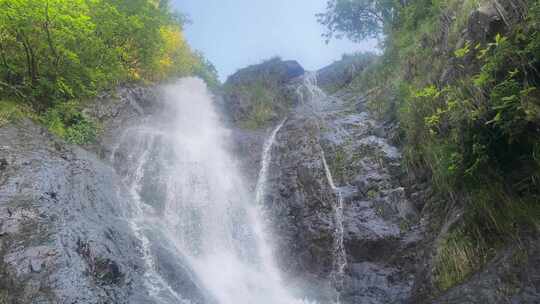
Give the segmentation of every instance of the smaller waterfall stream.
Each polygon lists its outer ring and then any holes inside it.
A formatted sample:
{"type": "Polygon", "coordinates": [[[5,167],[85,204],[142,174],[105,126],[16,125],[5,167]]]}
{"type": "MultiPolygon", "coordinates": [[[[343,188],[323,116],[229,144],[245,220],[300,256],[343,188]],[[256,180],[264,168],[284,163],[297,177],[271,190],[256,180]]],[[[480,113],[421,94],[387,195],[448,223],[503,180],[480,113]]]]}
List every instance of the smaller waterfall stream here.
{"type": "Polygon", "coordinates": [[[259,172],[259,177],[257,181],[257,185],[255,189],[255,202],[259,205],[263,204],[264,197],[266,185],[268,177],[268,168],[272,159],[272,148],[276,140],[276,136],[283,126],[287,120],[285,119],[274,129],[264,144],[263,149],[261,160],[261,169],[259,172]]]}
{"type": "Polygon", "coordinates": [[[340,189],[336,187],[329,167],[323,150],[322,152],[322,160],[328,182],[332,189],[335,193],[337,198],[337,203],[334,207],[335,225],[334,255],[334,269],[331,278],[335,286],[338,291],[337,296],[337,303],[340,304],[340,292],[343,288],[343,282],[344,272],[347,265],[346,251],[344,245],[344,236],[343,213],[343,206],[344,202],[342,193],[340,189]]]}
{"type": "MultiPolygon", "coordinates": [[[[264,215],[264,195],[265,197],[267,183],[269,166],[271,162],[271,153],[273,145],[274,145],[276,136],[286,121],[285,119],[272,131],[268,139],[265,141],[261,158],[261,168],[259,172],[258,180],[256,185],[255,200],[256,205],[254,210],[260,215],[264,215]]],[[[263,226],[263,221],[254,221],[254,227],[253,227],[255,234],[260,241],[259,249],[265,270],[268,274],[270,279],[280,286],[282,284],[277,265],[275,265],[271,242],[267,236],[267,228],[263,226]]]]}
{"type": "MultiPolygon", "coordinates": [[[[343,206],[344,204],[343,195],[341,189],[336,186],[329,166],[323,149],[321,155],[326,177],[330,186],[334,192],[337,198],[337,202],[333,206],[335,226],[334,233],[334,266],[331,275],[331,279],[334,286],[337,290],[337,298],[335,302],[340,303],[340,291],[343,290],[343,281],[345,269],[347,265],[347,259],[344,244],[343,206]]],[[[311,112],[322,121],[324,120],[322,113],[330,98],[317,84],[317,72],[305,74],[302,85],[298,87],[296,91],[301,101],[301,105],[309,107],[311,112]]]]}
{"type": "Polygon", "coordinates": [[[286,118],[273,130],[269,138],[265,141],[262,154],[261,161],[261,168],[258,179],[256,187],[256,202],[258,205],[262,204],[264,199],[265,189],[267,182],[268,169],[271,161],[271,150],[274,144],[276,136],[286,121],[286,118]]]}

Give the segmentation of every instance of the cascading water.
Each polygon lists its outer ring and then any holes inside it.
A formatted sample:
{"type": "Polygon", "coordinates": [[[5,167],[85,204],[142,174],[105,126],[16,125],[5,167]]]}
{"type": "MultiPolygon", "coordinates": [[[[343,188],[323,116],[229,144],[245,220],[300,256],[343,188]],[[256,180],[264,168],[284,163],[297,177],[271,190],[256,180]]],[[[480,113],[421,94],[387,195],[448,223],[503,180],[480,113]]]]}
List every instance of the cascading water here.
{"type": "Polygon", "coordinates": [[[292,298],[280,279],[280,274],[273,260],[269,239],[262,220],[260,206],[263,199],[271,148],[282,123],[273,131],[265,146],[255,201],[246,193],[242,179],[234,160],[225,147],[229,132],[221,126],[210,96],[203,81],[193,78],[186,78],[175,84],[164,86],[162,90],[166,109],[164,118],[155,119],[143,126],[131,129],[123,135],[119,147],[114,149],[114,154],[126,151],[124,157],[110,156],[117,167],[125,163],[125,182],[130,188],[133,199],[132,226],[141,241],[142,257],[145,261],[145,276],[150,295],[156,303],[278,304],[305,303],[292,298]]]}
{"type": "Polygon", "coordinates": [[[324,105],[324,101],[329,98],[326,94],[317,84],[317,72],[309,72],[304,75],[303,80],[301,85],[297,87],[296,92],[300,100],[300,104],[304,106],[310,107],[316,115],[321,110],[324,105]]]}
{"type": "Polygon", "coordinates": [[[256,187],[256,200],[257,204],[262,204],[264,199],[265,189],[267,182],[268,168],[270,164],[271,160],[271,149],[274,145],[275,139],[278,133],[283,126],[286,120],[283,120],[272,132],[270,136],[266,141],[263,147],[263,151],[261,159],[261,168],[258,179],[256,187]]]}
{"type": "Polygon", "coordinates": [[[335,227],[334,252],[334,269],[331,278],[337,290],[338,290],[336,302],[340,304],[340,292],[343,288],[343,282],[344,272],[347,265],[346,251],[344,245],[344,236],[343,213],[343,206],[344,202],[342,193],[340,189],[336,187],[329,167],[327,163],[324,151],[322,151],[322,159],[325,172],[328,182],[337,197],[337,203],[334,207],[334,213],[336,226],[335,227]]]}
{"type": "MultiPolygon", "coordinates": [[[[333,208],[335,220],[334,239],[334,266],[331,275],[332,282],[337,291],[337,297],[336,302],[340,304],[340,292],[343,288],[343,281],[345,269],[347,265],[347,259],[344,244],[343,205],[344,203],[342,190],[336,186],[330,169],[327,162],[324,150],[321,150],[321,156],[326,177],[330,186],[337,197],[337,201],[333,208]]],[[[321,112],[327,104],[330,98],[317,84],[317,72],[305,74],[302,85],[297,88],[297,92],[303,106],[309,107],[312,113],[321,120],[323,120],[321,112]]]]}
{"type": "MultiPolygon", "coordinates": [[[[255,200],[256,205],[255,207],[259,215],[264,214],[264,196],[266,192],[267,179],[268,175],[268,170],[271,160],[271,150],[274,144],[275,140],[277,134],[284,124],[286,120],[283,120],[272,132],[267,140],[265,141],[261,158],[261,168],[259,172],[258,180],[256,185],[255,200]]],[[[265,265],[266,270],[269,271],[269,278],[273,281],[281,284],[281,279],[273,258],[272,249],[270,245],[271,241],[267,238],[265,238],[265,229],[262,221],[254,221],[255,225],[254,230],[262,241],[260,245],[260,251],[263,261],[270,264],[265,265]]]]}

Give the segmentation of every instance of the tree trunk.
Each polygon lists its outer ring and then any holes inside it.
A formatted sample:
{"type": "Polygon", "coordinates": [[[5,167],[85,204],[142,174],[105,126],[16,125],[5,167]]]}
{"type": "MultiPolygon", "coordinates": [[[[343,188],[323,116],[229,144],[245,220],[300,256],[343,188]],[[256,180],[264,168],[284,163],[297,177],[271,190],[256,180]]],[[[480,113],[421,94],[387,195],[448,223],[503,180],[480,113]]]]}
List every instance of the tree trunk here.
{"type": "Polygon", "coordinates": [[[19,31],[17,36],[21,39],[19,39],[20,42],[23,46],[25,53],[27,64],[26,62],[28,76],[31,81],[32,79],[34,74],[32,70],[33,68],[31,56],[29,50],[29,48],[26,43],[24,39],[23,40],[19,31]]]}
{"type": "Polygon", "coordinates": [[[48,44],[54,59],[55,57],[53,66],[55,67],[55,70],[57,70],[57,67],[60,61],[60,57],[54,45],[52,37],[49,26],[50,25],[49,8],[49,1],[47,1],[46,6],[46,12],[45,14],[46,20],[44,24],[44,29],[46,33],[48,44]]]}

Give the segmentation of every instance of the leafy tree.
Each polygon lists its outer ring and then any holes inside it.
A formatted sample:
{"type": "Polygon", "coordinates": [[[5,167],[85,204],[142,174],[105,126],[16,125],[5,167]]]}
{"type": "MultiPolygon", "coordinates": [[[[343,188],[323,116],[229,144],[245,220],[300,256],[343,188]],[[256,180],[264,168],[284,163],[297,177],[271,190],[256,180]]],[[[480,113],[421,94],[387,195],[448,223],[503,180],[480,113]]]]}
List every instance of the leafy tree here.
{"type": "Polygon", "coordinates": [[[89,8],[83,0],[65,1],[54,0],[44,1],[16,0],[1,0],[0,5],[0,40],[3,62],[2,72],[9,87],[12,91],[16,89],[24,93],[31,99],[38,99],[42,100],[48,97],[72,97],[75,91],[83,92],[91,89],[92,81],[84,69],[79,69],[82,61],[88,66],[96,67],[95,56],[89,51],[96,50],[96,45],[93,34],[94,26],[88,16],[89,8]]]}
{"type": "Polygon", "coordinates": [[[341,39],[345,36],[353,41],[358,42],[367,38],[378,38],[383,32],[384,28],[392,23],[396,15],[396,8],[402,5],[399,1],[393,0],[330,0],[327,4],[327,8],[325,13],[319,14],[317,16],[319,22],[326,27],[326,31],[323,35],[328,42],[333,38],[341,39]]]}
{"type": "Polygon", "coordinates": [[[206,64],[200,56],[192,51],[183,37],[182,30],[184,18],[171,10],[168,0],[0,0],[0,93],[5,96],[10,95],[33,101],[35,105],[42,109],[46,108],[55,102],[93,95],[107,87],[123,81],[135,80],[158,81],[171,76],[183,76],[191,74],[206,64]]]}
{"type": "Polygon", "coordinates": [[[201,52],[195,52],[195,55],[198,59],[198,63],[195,69],[194,74],[201,78],[201,79],[205,80],[209,87],[209,88],[213,89],[218,88],[220,84],[217,70],[215,66],[207,59],[204,56],[201,52]]]}
{"type": "Polygon", "coordinates": [[[200,75],[212,85],[218,83],[214,67],[206,61],[202,55],[192,50],[183,36],[183,25],[186,19],[172,10],[168,0],[0,0],[0,101],[10,100],[27,102],[44,117],[44,123],[57,134],[78,143],[92,137],[88,131],[93,126],[76,113],[79,107],[63,105],[96,95],[100,91],[128,81],[156,82],[171,77],[180,77],[190,75],[200,75]],[[62,115],[69,108],[73,115],[62,115]],[[65,117],[79,117],[74,120],[65,117]]]}
{"type": "Polygon", "coordinates": [[[447,232],[442,233],[442,242],[435,244],[433,283],[442,291],[463,282],[492,258],[494,253],[534,230],[540,223],[540,87],[539,69],[540,63],[540,0],[506,1],[505,5],[512,6],[511,12],[500,12],[504,25],[490,25],[485,37],[476,37],[477,19],[469,17],[484,2],[473,0],[452,0],[446,1],[414,0],[393,4],[388,18],[381,18],[381,9],[366,12],[365,8],[376,8],[377,1],[330,1],[328,12],[320,17],[327,28],[327,39],[335,35],[344,35],[355,40],[383,33],[385,37],[384,52],[380,59],[353,82],[359,93],[368,95],[367,107],[386,116],[392,115],[399,123],[405,164],[408,171],[417,173],[431,181],[436,199],[427,201],[433,214],[445,215],[457,206],[463,210],[461,219],[447,232]]]}

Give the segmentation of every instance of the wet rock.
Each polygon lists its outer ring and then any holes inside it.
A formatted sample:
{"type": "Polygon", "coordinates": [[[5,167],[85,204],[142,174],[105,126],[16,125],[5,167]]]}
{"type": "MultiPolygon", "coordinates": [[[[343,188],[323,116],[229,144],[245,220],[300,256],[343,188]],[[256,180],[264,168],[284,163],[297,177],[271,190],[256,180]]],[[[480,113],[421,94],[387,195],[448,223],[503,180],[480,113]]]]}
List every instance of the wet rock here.
{"type": "Polygon", "coordinates": [[[7,160],[2,158],[1,160],[0,158],[0,171],[2,171],[6,170],[8,165],[7,160]]]}
{"type": "Polygon", "coordinates": [[[93,275],[96,279],[101,285],[115,285],[120,284],[124,276],[120,269],[120,266],[114,261],[107,258],[102,258],[98,257],[94,259],[93,270],[93,275]]]}
{"type": "Polygon", "coordinates": [[[478,43],[485,43],[494,38],[496,34],[504,32],[505,28],[504,20],[499,14],[494,3],[490,2],[486,2],[478,9],[471,13],[467,29],[467,38],[478,43]]]}
{"type": "MultiPolygon", "coordinates": [[[[304,103],[296,107],[278,134],[273,148],[266,202],[275,239],[277,261],[293,286],[317,286],[317,291],[310,289],[309,295],[323,302],[335,300],[337,289],[341,294],[341,303],[401,303],[410,296],[414,280],[411,252],[420,239],[418,232],[410,233],[404,229],[403,224],[413,225],[418,219],[417,212],[400,183],[400,167],[401,155],[398,149],[390,143],[390,133],[386,126],[375,120],[366,112],[354,112],[349,109],[366,109],[356,104],[366,101],[361,98],[341,98],[347,94],[339,92],[332,96],[324,96],[313,105],[304,103]],[[347,264],[342,275],[343,285],[336,281],[336,264],[338,260],[336,244],[342,238],[347,264]],[[343,204],[342,219],[336,218],[336,208],[339,202],[337,191],[341,193],[343,204]],[[329,165],[330,173],[338,189],[333,189],[324,167],[323,156],[329,165]],[[336,233],[339,225],[343,225],[343,236],[336,233]]],[[[312,92],[307,96],[322,97],[312,92]]],[[[291,85],[303,85],[296,81],[291,85]]]]}
{"type": "Polygon", "coordinates": [[[264,130],[251,130],[235,127],[232,128],[232,143],[229,149],[232,155],[236,155],[238,160],[240,160],[241,171],[247,176],[245,180],[249,183],[248,188],[255,189],[261,164],[261,158],[264,142],[272,131],[271,128],[264,130]]]}
{"type": "Polygon", "coordinates": [[[320,136],[316,121],[309,117],[299,114],[299,116],[290,118],[277,136],[276,143],[272,152],[273,160],[271,164],[267,197],[267,207],[272,214],[274,233],[278,238],[277,243],[280,252],[278,260],[291,275],[308,274],[314,274],[323,278],[328,276],[332,270],[333,256],[332,252],[334,221],[332,211],[332,206],[336,201],[336,197],[329,185],[324,172],[322,157],[322,149],[318,141],[320,136]]]}
{"type": "MultiPolygon", "coordinates": [[[[80,303],[85,304],[120,303],[178,303],[175,297],[157,299],[144,281],[147,264],[144,259],[144,249],[130,222],[133,210],[130,193],[123,181],[113,168],[90,153],[78,148],[64,144],[30,121],[0,127],[1,154],[9,163],[8,169],[2,171],[0,187],[0,303],[80,303]]],[[[157,263],[165,272],[173,274],[166,277],[176,282],[183,282],[193,303],[210,303],[203,299],[201,289],[185,274],[189,272],[177,255],[168,259],[168,263],[157,263]]],[[[149,241],[150,247],[160,240],[156,238],[149,241]]]]}
{"type": "Polygon", "coordinates": [[[138,271],[141,264],[136,245],[137,241],[123,216],[127,198],[121,196],[122,186],[113,170],[83,150],[66,146],[27,120],[17,125],[10,125],[0,129],[0,142],[6,145],[1,151],[11,163],[9,171],[0,187],[0,228],[3,235],[0,239],[0,290],[6,295],[7,303],[37,303],[35,299],[40,299],[38,303],[101,303],[105,302],[128,303],[131,295],[145,292],[138,271]],[[90,260],[82,254],[80,240],[94,244],[91,251],[90,260]],[[103,237],[105,228],[116,232],[112,240],[103,237]],[[94,285],[94,277],[99,284],[94,285]]]}
{"type": "MultiPolygon", "coordinates": [[[[125,132],[132,126],[141,124],[145,117],[159,112],[164,108],[159,97],[160,92],[158,86],[123,86],[110,93],[104,94],[88,105],[84,112],[88,115],[101,123],[104,131],[99,137],[96,143],[85,146],[85,148],[95,153],[102,159],[106,161],[110,161],[112,155],[125,132]]],[[[116,157],[122,158],[123,154],[116,157]]]]}
{"type": "Polygon", "coordinates": [[[218,304],[210,297],[208,292],[200,292],[204,289],[202,284],[198,279],[195,273],[188,267],[189,263],[182,258],[178,256],[178,252],[166,247],[163,243],[154,242],[152,250],[153,254],[155,257],[156,269],[161,276],[170,283],[171,288],[178,294],[195,304],[199,303],[210,304],[218,304]]]}
{"type": "Polygon", "coordinates": [[[351,303],[366,303],[370,304],[389,303],[400,303],[403,299],[407,298],[411,287],[408,283],[406,283],[411,281],[400,278],[401,274],[394,269],[385,267],[378,264],[367,262],[361,262],[350,265],[352,276],[346,280],[346,291],[341,297],[351,303]]]}

